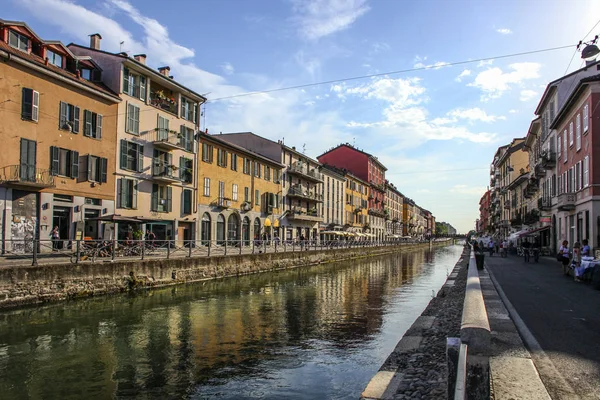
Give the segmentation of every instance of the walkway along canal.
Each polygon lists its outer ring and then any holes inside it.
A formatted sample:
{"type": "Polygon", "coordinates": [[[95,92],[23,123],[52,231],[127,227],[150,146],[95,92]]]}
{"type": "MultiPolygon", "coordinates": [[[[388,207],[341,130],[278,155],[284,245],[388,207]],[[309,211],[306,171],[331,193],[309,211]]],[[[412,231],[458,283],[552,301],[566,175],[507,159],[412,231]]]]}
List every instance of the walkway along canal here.
{"type": "Polygon", "coordinates": [[[462,246],[448,246],[303,268],[210,281],[113,296],[106,296],[0,312],[0,393],[7,398],[123,398],[131,395],[149,398],[280,398],[303,399],[326,398],[357,398],[406,330],[420,314],[446,279],[462,252],[462,246]]]}

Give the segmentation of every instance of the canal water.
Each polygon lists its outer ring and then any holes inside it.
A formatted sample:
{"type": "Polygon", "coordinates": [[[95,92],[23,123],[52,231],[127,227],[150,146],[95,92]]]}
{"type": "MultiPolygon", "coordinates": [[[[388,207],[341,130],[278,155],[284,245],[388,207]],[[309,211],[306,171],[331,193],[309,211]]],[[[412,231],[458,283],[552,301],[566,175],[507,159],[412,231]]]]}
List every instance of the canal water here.
{"type": "Polygon", "coordinates": [[[461,254],[462,246],[448,246],[431,250],[423,250],[286,271],[184,285],[129,295],[108,296],[35,308],[0,312],[0,399],[103,399],[120,398],[169,399],[256,399],[356,399],[399,340],[445,281],[461,254]]]}

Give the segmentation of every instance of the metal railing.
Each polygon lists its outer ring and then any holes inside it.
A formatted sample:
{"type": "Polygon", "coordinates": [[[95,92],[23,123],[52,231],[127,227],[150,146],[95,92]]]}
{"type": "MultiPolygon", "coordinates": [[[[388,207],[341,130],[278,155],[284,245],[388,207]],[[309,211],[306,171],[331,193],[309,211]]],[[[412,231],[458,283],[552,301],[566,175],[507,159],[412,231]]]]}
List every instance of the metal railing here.
{"type": "Polygon", "coordinates": [[[35,166],[25,165],[11,165],[0,168],[0,183],[17,183],[22,185],[26,185],[44,187],[51,187],[55,186],[55,178],[51,175],[50,170],[46,169],[36,168],[35,166]]]}
{"type": "Polygon", "coordinates": [[[204,257],[251,254],[291,252],[352,248],[390,246],[424,242],[424,240],[412,239],[402,239],[384,240],[355,238],[332,240],[307,240],[253,239],[232,240],[227,238],[214,240],[55,240],[19,239],[2,241],[2,255],[0,259],[3,265],[20,265],[25,264],[38,265],[38,263],[51,264],[61,263],[110,262],[117,260],[135,260],[204,257]]]}

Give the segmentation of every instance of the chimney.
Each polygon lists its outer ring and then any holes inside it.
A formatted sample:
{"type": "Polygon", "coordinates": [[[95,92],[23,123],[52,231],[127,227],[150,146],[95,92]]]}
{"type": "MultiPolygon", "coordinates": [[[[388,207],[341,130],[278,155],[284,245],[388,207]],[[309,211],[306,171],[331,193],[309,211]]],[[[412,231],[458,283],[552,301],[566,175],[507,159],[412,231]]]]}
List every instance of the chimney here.
{"type": "Polygon", "coordinates": [[[91,49],[100,50],[100,43],[102,38],[100,34],[99,33],[95,33],[90,35],[90,47],[91,49]]]}
{"type": "Polygon", "coordinates": [[[158,68],[159,73],[167,77],[169,76],[170,67],[168,66],[163,66],[158,68]]]}
{"type": "Polygon", "coordinates": [[[145,65],[146,61],[146,54],[138,54],[133,56],[135,60],[139,62],[140,63],[145,65]]]}

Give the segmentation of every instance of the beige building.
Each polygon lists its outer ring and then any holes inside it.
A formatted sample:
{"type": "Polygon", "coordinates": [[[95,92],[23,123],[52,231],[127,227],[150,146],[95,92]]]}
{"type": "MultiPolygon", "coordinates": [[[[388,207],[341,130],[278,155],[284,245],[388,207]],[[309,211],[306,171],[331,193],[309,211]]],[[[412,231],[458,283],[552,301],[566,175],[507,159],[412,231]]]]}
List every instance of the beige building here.
{"type": "Polygon", "coordinates": [[[404,196],[399,191],[396,186],[388,181],[386,181],[386,192],[385,199],[386,207],[384,211],[386,215],[385,219],[386,223],[386,238],[397,238],[402,236],[402,224],[404,196]]]}
{"type": "Polygon", "coordinates": [[[118,108],[117,131],[116,162],[114,166],[116,173],[116,214],[140,219],[142,223],[118,223],[118,239],[139,238],[143,232],[152,231],[158,240],[176,240],[180,246],[184,240],[195,239],[197,204],[197,145],[195,138],[199,120],[199,107],[207,99],[175,81],[169,74],[171,69],[167,66],[155,70],[146,65],[146,55],[141,54],[130,57],[124,53],[113,54],[100,50],[101,35],[93,34],[89,47],[71,44],[68,49],[79,56],[91,56],[103,70],[102,82],[123,99],[118,108]]]}
{"type": "Polygon", "coordinates": [[[3,146],[0,156],[0,202],[3,252],[29,252],[33,250],[32,239],[38,238],[46,242],[38,249],[43,252],[53,250],[49,242],[52,229],[57,226],[61,241],[54,245],[60,248],[66,247],[70,240],[88,237],[94,239],[102,238],[99,221],[91,220],[114,212],[116,130],[119,96],[96,81],[104,72],[92,59],[77,56],[60,42],[43,40],[24,23],[0,20],[0,119],[1,123],[0,136],[3,146]]]}
{"type": "Polygon", "coordinates": [[[344,171],[328,165],[321,166],[321,175],[323,182],[321,186],[321,194],[323,198],[323,202],[321,205],[321,212],[323,216],[323,221],[320,225],[321,231],[341,231],[346,223],[345,214],[345,203],[346,177],[344,171]]]}

